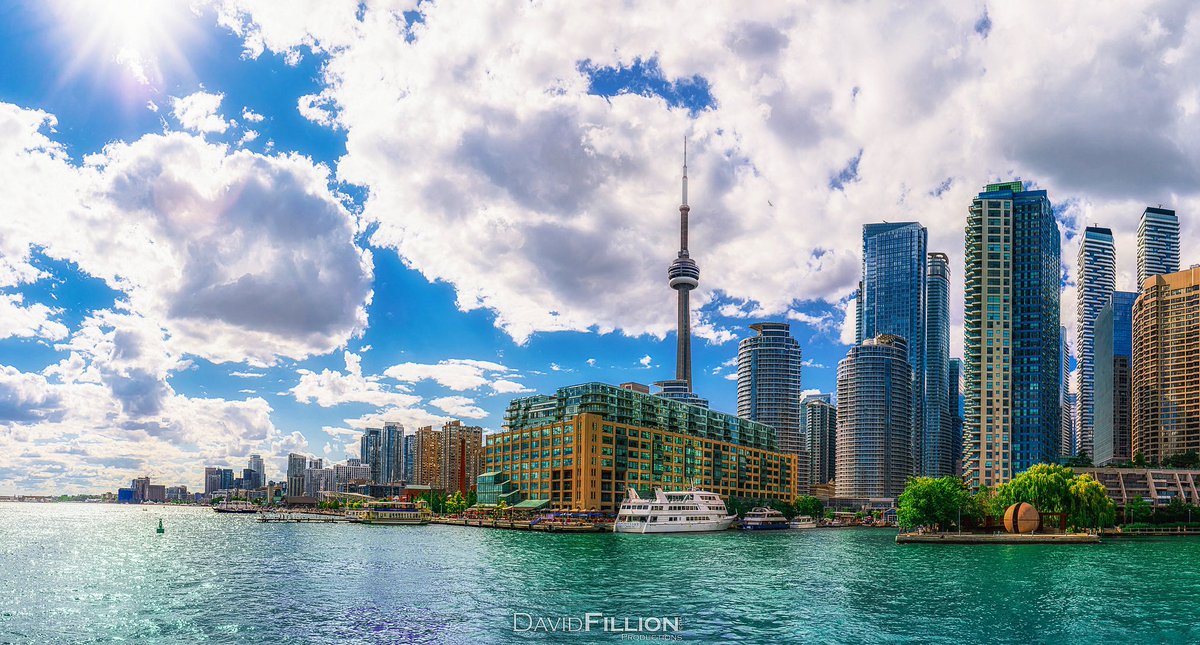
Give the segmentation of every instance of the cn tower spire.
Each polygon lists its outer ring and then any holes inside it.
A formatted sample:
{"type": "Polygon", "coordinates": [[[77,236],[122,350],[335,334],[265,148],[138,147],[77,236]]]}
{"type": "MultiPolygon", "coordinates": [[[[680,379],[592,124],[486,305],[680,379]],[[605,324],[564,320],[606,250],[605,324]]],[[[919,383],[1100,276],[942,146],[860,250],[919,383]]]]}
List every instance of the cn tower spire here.
{"type": "Polygon", "coordinates": [[[687,142],[685,137],[684,142],[684,157],[682,181],[682,202],[679,207],[680,217],[680,249],[676,258],[668,269],[669,286],[677,292],[677,361],[676,380],[686,382],[687,390],[691,393],[692,385],[692,374],[690,340],[690,291],[698,286],[699,270],[695,262],[689,257],[688,242],[688,220],[690,209],[687,196],[687,142]]]}

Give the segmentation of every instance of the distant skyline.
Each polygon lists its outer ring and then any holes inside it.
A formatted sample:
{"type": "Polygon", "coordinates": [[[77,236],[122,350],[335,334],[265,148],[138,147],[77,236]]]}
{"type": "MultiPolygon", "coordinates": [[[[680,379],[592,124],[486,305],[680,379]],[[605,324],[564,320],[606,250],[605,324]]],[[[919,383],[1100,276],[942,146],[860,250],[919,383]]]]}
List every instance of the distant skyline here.
{"type": "Polygon", "coordinates": [[[704,273],[691,298],[693,389],[718,411],[737,411],[736,346],[761,321],[787,321],[804,354],[803,387],[830,393],[854,334],[863,223],[914,221],[928,229],[928,249],[949,255],[950,356],[962,357],[963,232],[971,199],[988,182],[1020,178],[1051,195],[1062,232],[1062,322],[1076,339],[1075,257],[1085,225],[1113,229],[1117,290],[1135,291],[1137,226],[1144,208],[1160,204],[1178,213],[1185,267],[1200,244],[1196,89],[1200,39],[1186,29],[1200,18],[1200,7],[1168,2],[1106,7],[1076,2],[948,2],[913,5],[715,5],[680,29],[691,4],[652,5],[618,14],[607,5],[325,2],[307,11],[269,2],[57,2],[8,5],[0,16],[0,251],[0,494],[112,491],[137,476],[202,490],[204,466],[239,468],[260,453],[268,478],[283,478],[289,451],[340,461],[357,455],[362,428],[397,420],[409,430],[455,418],[496,431],[511,397],[584,381],[653,383],[675,374],[676,293],[666,286],[664,262],[679,249],[680,139],[688,139],[690,253],[704,273]]]}

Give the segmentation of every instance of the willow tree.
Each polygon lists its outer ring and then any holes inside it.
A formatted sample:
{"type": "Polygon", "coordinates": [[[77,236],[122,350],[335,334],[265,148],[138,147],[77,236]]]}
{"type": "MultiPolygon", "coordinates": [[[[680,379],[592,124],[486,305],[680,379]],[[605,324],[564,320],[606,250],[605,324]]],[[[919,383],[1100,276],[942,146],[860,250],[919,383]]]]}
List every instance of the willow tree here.
{"type": "Polygon", "coordinates": [[[911,528],[921,526],[928,526],[942,528],[957,524],[961,517],[968,516],[972,498],[967,488],[960,478],[952,476],[946,476],[941,478],[919,477],[910,478],[905,489],[898,499],[897,521],[902,528],[911,528]]]}
{"type": "Polygon", "coordinates": [[[1041,512],[1070,513],[1073,508],[1073,498],[1071,488],[1075,475],[1070,468],[1052,464],[1037,464],[1013,478],[1010,482],[1000,485],[996,491],[997,506],[1002,509],[1019,502],[1030,503],[1041,512]]]}
{"type": "Polygon", "coordinates": [[[1078,527],[1100,528],[1113,525],[1115,521],[1115,503],[1109,498],[1103,485],[1087,474],[1083,474],[1074,477],[1070,487],[1071,506],[1068,515],[1068,522],[1072,525],[1078,527]]]}

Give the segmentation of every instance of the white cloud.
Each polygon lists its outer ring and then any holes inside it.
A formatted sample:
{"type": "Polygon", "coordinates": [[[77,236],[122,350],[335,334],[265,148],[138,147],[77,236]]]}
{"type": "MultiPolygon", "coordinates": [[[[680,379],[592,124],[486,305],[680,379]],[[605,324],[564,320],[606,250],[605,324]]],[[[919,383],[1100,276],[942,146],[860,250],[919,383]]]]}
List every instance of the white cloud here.
{"type": "Polygon", "coordinates": [[[586,364],[593,367],[595,366],[597,362],[595,358],[589,358],[586,360],[586,364]]]}
{"type": "Polygon", "coordinates": [[[258,123],[264,121],[264,116],[253,111],[248,107],[243,107],[242,114],[243,121],[244,120],[251,123],[258,123]]]}
{"type": "Polygon", "coordinates": [[[649,355],[645,355],[638,361],[641,366],[648,369],[652,366],[652,357],[649,355]]]}
{"type": "Polygon", "coordinates": [[[404,363],[391,366],[384,371],[385,376],[403,382],[413,383],[425,380],[431,380],[444,387],[459,391],[476,389],[493,382],[491,375],[511,373],[512,369],[499,363],[469,359],[447,359],[436,364],[404,363]]]}
{"type": "Polygon", "coordinates": [[[822,368],[826,368],[829,367],[816,361],[812,359],[806,359],[802,361],[802,366],[804,367],[821,369],[822,368]]]}
{"type": "Polygon", "coordinates": [[[231,376],[242,378],[260,378],[265,376],[265,373],[257,372],[239,371],[229,372],[230,377],[231,376]]]}
{"type": "MultiPolygon", "coordinates": [[[[1178,143],[1200,138],[1192,73],[1200,59],[1200,43],[1189,30],[1200,7],[1166,3],[1100,8],[1069,2],[1046,7],[1031,1],[989,6],[990,30],[975,31],[984,9],[978,4],[945,2],[890,7],[840,4],[715,5],[685,30],[672,29],[677,6],[645,7],[614,19],[603,5],[539,4],[521,7],[421,4],[422,23],[410,26],[383,7],[330,4],[321,19],[283,15],[279,7],[226,2],[225,22],[245,36],[247,51],[296,55],[305,46],[328,55],[322,90],[306,98],[312,119],[345,128],[349,151],[338,164],[338,177],[370,189],[363,217],[379,224],[372,241],[393,248],[427,277],[455,285],[460,309],[493,309],[498,325],[520,342],[537,332],[567,329],[663,336],[674,326],[661,271],[676,249],[677,149],[683,133],[691,139],[691,248],[703,274],[692,303],[700,309],[719,296],[739,305],[725,313],[783,315],[811,299],[838,307],[858,281],[862,223],[884,219],[917,219],[930,228],[930,249],[950,253],[955,291],[961,293],[962,228],[969,199],[986,181],[1021,176],[1046,186],[1056,203],[1084,195],[1122,240],[1135,228],[1140,205],[1162,201],[1186,213],[1200,208],[1200,191],[1191,179],[1200,163],[1200,150],[1178,143]],[[693,114],[658,97],[632,93],[606,98],[590,94],[586,67],[628,65],[653,58],[668,84],[703,76],[715,105],[693,114]]],[[[794,319],[832,331],[840,320],[809,313],[794,319]]],[[[961,299],[951,298],[956,339],[961,337],[961,299]]],[[[1189,227],[1190,247],[1200,240],[1199,227],[1189,227]]],[[[722,330],[702,328],[722,343],[722,330]]]]}
{"type": "Polygon", "coordinates": [[[258,132],[253,130],[245,130],[241,138],[239,139],[238,144],[243,146],[248,143],[252,142],[258,138],[258,132]]]}
{"type": "Polygon", "coordinates": [[[199,133],[224,133],[231,123],[223,118],[219,113],[220,105],[224,97],[223,93],[211,93],[203,91],[199,91],[184,97],[170,97],[172,113],[178,122],[186,129],[199,133]]]}
{"type": "Polygon", "coordinates": [[[724,379],[730,381],[735,381],[739,378],[738,377],[737,373],[730,373],[723,376],[724,379]]]}
{"type": "Polygon", "coordinates": [[[62,310],[39,303],[25,305],[23,294],[8,294],[0,293],[0,339],[12,337],[35,337],[50,340],[61,340],[67,336],[68,330],[62,323],[54,319],[62,310]]]}
{"type": "Polygon", "coordinates": [[[412,407],[421,401],[420,397],[404,392],[389,389],[379,381],[379,376],[363,376],[361,372],[360,356],[348,351],[343,353],[347,371],[341,372],[324,369],[319,374],[306,369],[297,370],[301,380],[289,391],[298,402],[305,403],[314,402],[323,407],[330,407],[348,403],[365,403],[378,406],[391,406],[401,408],[412,407]]]}
{"type": "Polygon", "coordinates": [[[526,393],[534,391],[533,389],[528,387],[521,383],[515,381],[504,379],[500,379],[491,383],[492,390],[499,394],[509,394],[526,393]]]}
{"type": "Polygon", "coordinates": [[[370,253],[355,245],[356,221],[329,187],[328,170],[299,155],[267,156],[210,143],[186,134],[147,135],[132,143],[114,143],[86,158],[82,167],[73,165],[60,144],[40,132],[55,121],[45,113],[0,103],[0,190],[6,195],[5,209],[22,216],[0,216],[0,252],[10,265],[27,266],[33,247],[54,259],[67,260],[126,295],[128,308],[166,328],[173,350],[218,362],[233,361],[258,366],[274,363],[278,357],[300,358],[329,352],[362,332],[366,325],[365,307],[371,298],[372,264],[370,253]]]}
{"type": "Polygon", "coordinates": [[[449,396],[433,399],[428,403],[442,410],[453,417],[475,419],[487,417],[488,413],[474,404],[474,400],[470,398],[462,396],[449,396]]]}

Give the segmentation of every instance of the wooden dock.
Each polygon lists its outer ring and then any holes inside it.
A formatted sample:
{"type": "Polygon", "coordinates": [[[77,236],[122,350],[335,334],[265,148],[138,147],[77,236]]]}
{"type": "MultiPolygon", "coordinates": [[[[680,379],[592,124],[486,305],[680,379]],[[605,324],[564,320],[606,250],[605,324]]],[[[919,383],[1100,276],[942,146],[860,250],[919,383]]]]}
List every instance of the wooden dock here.
{"type": "Polygon", "coordinates": [[[567,523],[548,521],[535,521],[492,519],[442,518],[434,518],[430,523],[460,526],[512,530],[572,533],[588,533],[601,532],[605,528],[589,523],[567,523]]]}
{"type": "Polygon", "coordinates": [[[347,523],[353,521],[349,518],[344,516],[328,515],[309,515],[294,513],[280,513],[276,514],[264,513],[257,518],[257,522],[268,523],[347,523]]]}
{"type": "Polygon", "coordinates": [[[955,533],[902,533],[896,536],[896,544],[1094,544],[1100,542],[1100,535],[1084,533],[1076,534],[1009,534],[1005,533],[989,534],[955,533]]]}

